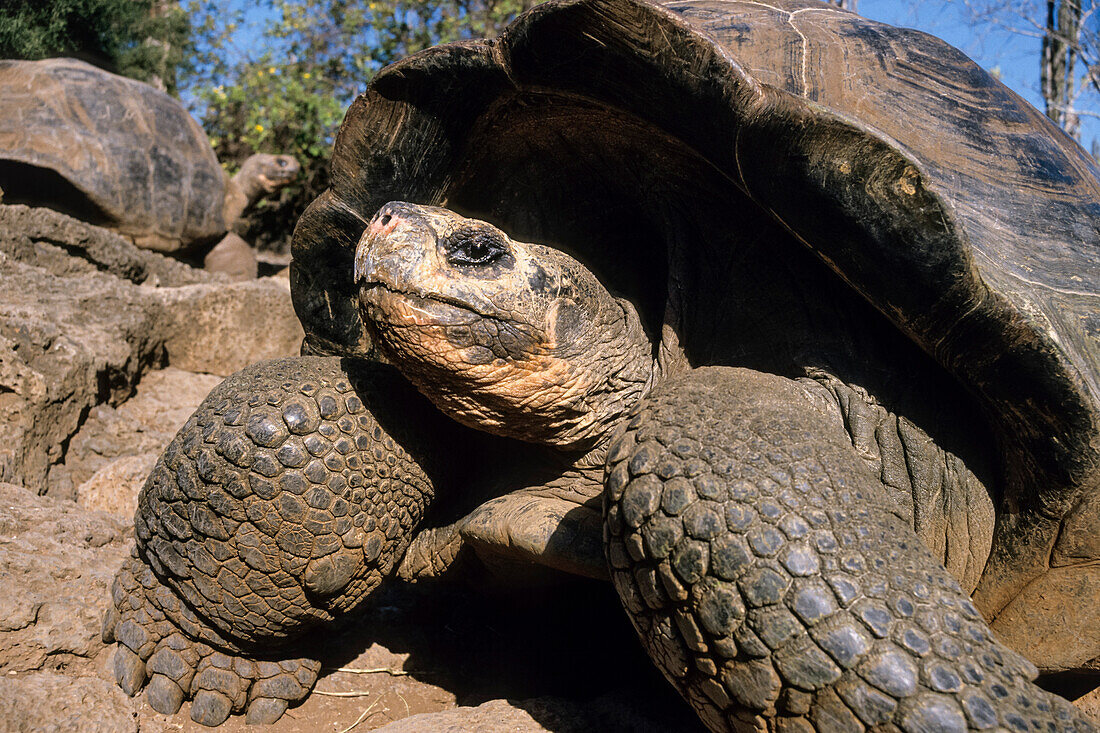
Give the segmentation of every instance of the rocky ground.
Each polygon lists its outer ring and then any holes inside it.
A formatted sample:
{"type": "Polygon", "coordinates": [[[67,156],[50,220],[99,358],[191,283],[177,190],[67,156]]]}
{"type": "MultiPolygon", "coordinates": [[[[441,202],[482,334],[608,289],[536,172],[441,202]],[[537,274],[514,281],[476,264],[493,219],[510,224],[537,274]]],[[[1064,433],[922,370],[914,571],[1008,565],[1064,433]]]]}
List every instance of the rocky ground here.
{"type": "MultiPolygon", "coordinates": [[[[0,589],[0,731],[127,731],[198,730],[185,707],[175,717],[156,714],[140,698],[130,699],[111,680],[111,651],[98,639],[111,579],[132,545],[131,521],[138,491],[154,459],[214,384],[233,371],[257,360],[297,353],[302,334],[292,311],[285,275],[235,283],[135,247],[113,234],[47,210],[0,205],[0,589]]],[[[558,588],[499,597],[441,585],[390,588],[342,626],[318,636],[317,647],[326,669],[311,697],[269,730],[317,733],[323,731],[699,731],[698,722],[640,652],[627,621],[608,585],[576,581],[558,588]]],[[[243,720],[233,718],[222,730],[244,730],[243,720]]],[[[267,262],[260,272],[279,269],[267,262]]]]}

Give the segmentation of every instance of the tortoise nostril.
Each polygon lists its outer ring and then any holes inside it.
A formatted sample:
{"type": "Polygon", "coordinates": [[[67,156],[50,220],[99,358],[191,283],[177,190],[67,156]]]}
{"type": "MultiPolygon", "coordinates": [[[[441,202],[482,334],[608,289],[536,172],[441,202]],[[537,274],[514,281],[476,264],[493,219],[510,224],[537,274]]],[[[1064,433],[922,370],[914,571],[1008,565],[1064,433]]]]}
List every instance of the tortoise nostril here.
{"type": "Polygon", "coordinates": [[[390,223],[392,217],[388,214],[386,214],[381,217],[380,221],[380,225],[384,227],[390,223]]]}

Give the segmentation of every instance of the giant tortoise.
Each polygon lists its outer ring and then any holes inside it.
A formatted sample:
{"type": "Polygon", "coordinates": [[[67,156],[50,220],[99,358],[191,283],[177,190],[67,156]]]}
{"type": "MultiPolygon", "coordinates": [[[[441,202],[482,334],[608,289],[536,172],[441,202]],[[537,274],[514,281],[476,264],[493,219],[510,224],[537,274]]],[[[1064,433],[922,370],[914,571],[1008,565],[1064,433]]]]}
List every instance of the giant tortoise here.
{"type": "Polygon", "coordinates": [[[522,16],[497,40],[452,44],[417,54],[381,72],[349,110],[332,156],[332,186],[306,212],[295,231],[292,288],[310,356],[255,365],[217,387],[159,460],[138,501],[135,557],[119,572],[105,626],[122,688],[170,714],[192,697],[191,718],[212,725],[244,709],[252,722],[272,721],[310,689],[319,667],[296,638],[354,607],[387,577],[428,578],[479,565],[506,580],[535,567],[611,579],[648,654],[711,729],[1094,730],[1077,709],[1033,685],[1037,664],[1049,672],[1082,668],[1100,655],[1100,406],[1098,176],[1091,159],[1042,116],[953,48],[925,34],[886,26],[814,0],[552,0],[522,16]]]}
{"type": "Polygon", "coordinates": [[[146,84],[104,71],[76,59],[59,58],[39,61],[0,61],[0,184],[6,202],[46,206],[118,231],[142,247],[172,253],[188,254],[208,249],[223,237],[249,205],[292,182],[301,167],[291,155],[253,154],[232,178],[225,175],[203,130],[176,99],[146,84]]]}

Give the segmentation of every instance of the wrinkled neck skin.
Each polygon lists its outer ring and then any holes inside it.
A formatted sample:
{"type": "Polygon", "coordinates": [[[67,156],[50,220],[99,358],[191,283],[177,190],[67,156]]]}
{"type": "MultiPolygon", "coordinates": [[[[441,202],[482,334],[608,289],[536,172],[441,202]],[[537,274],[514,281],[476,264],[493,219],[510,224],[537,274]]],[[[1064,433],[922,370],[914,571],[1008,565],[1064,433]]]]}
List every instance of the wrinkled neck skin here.
{"type": "Polygon", "coordinates": [[[658,370],[653,354],[653,347],[643,328],[636,310],[629,301],[615,298],[614,303],[619,308],[607,307],[605,321],[590,324],[589,339],[573,344],[576,363],[585,363],[593,388],[588,399],[581,403],[585,417],[569,435],[577,434],[579,439],[573,444],[586,451],[575,463],[577,470],[594,469],[598,479],[602,477],[603,467],[609,445],[625,424],[633,408],[646,397],[656,381],[658,370]]]}
{"type": "Polygon", "coordinates": [[[576,468],[600,466],[608,444],[632,407],[648,393],[656,376],[654,349],[632,304],[612,296],[587,269],[563,253],[541,245],[513,241],[493,226],[440,209],[396,202],[382,208],[367,229],[357,248],[355,265],[364,322],[381,351],[441,410],[465,425],[491,433],[554,447],[577,456],[576,468]]]}

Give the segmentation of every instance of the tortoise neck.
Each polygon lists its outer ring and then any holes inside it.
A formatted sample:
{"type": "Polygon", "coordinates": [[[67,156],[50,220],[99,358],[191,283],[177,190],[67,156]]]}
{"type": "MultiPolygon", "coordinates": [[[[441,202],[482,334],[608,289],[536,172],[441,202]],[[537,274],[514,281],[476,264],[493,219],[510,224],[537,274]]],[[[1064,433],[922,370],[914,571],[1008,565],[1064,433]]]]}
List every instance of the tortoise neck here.
{"type": "Polygon", "coordinates": [[[232,180],[239,190],[244,200],[242,211],[255,203],[267,192],[261,180],[259,166],[253,157],[245,161],[238,173],[233,176],[232,180]]]}
{"type": "MultiPolygon", "coordinates": [[[[622,432],[638,406],[660,379],[662,370],[653,345],[642,325],[636,310],[629,301],[617,298],[603,311],[610,314],[596,331],[600,338],[597,343],[578,344],[577,361],[586,361],[591,373],[598,375],[583,403],[590,414],[583,421],[583,437],[570,441],[572,448],[585,450],[577,466],[601,465],[612,440],[622,432]]],[[[554,436],[559,445],[563,445],[562,436],[554,436]]]]}

